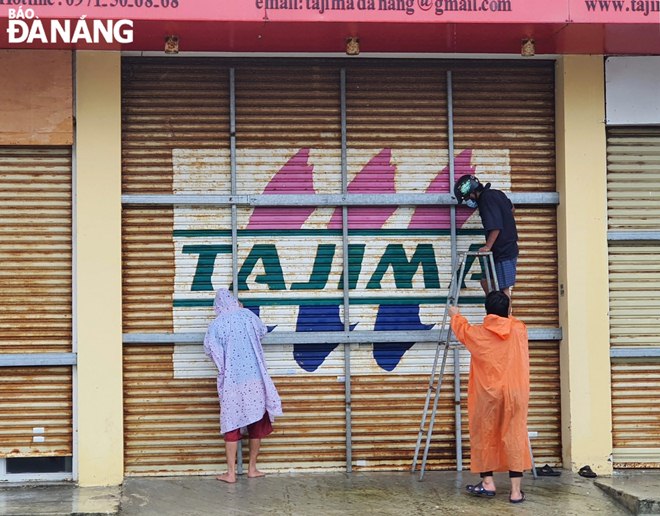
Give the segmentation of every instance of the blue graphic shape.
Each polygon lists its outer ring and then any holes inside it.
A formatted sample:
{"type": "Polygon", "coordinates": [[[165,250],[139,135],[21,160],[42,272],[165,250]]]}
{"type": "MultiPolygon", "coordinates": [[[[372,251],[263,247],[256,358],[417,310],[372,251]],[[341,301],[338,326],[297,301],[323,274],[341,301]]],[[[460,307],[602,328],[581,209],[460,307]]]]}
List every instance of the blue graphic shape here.
{"type": "MultiPolygon", "coordinates": [[[[259,317],[260,313],[260,307],[258,306],[245,306],[243,307],[251,311],[258,317],[259,317]]],[[[266,325],[268,334],[269,333],[278,326],[277,325],[271,326],[266,325]]]]}
{"type": "MultiPolygon", "coordinates": [[[[344,331],[344,325],[339,316],[339,306],[300,306],[297,321],[296,332],[319,332],[340,331],[344,331]]],[[[327,343],[321,343],[317,344],[294,344],[293,354],[294,358],[300,367],[306,371],[313,372],[320,367],[327,357],[337,346],[337,344],[327,343]]],[[[354,329],[356,324],[350,325],[350,330],[354,329]]]]}
{"type": "MultiPolygon", "coordinates": [[[[427,330],[433,327],[435,324],[422,324],[420,319],[419,310],[419,305],[380,305],[374,328],[375,331],[401,330],[427,330]]],[[[414,343],[396,342],[394,343],[374,343],[373,348],[374,358],[379,366],[386,371],[390,372],[394,370],[407,350],[411,348],[414,343]]]]}

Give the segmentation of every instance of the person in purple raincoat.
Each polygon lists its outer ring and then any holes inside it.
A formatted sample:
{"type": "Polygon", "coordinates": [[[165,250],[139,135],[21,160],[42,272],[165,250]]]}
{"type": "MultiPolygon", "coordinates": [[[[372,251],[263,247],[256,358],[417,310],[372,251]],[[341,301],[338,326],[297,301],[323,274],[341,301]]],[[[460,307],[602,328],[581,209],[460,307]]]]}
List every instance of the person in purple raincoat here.
{"type": "Polygon", "coordinates": [[[218,480],[229,483],[236,483],[236,460],[238,443],[241,439],[241,429],[247,427],[250,445],[248,478],[261,477],[265,475],[257,469],[257,460],[262,438],[270,434],[274,417],[282,415],[281,401],[274,384],[268,374],[260,339],[267,333],[266,327],[254,313],[242,307],[238,300],[226,289],[219,289],[216,294],[214,306],[216,318],[209,326],[204,339],[204,351],[214,362],[218,370],[217,387],[221,409],[220,420],[221,432],[224,436],[226,451],[227,472],[217,477],[218,480]]]}

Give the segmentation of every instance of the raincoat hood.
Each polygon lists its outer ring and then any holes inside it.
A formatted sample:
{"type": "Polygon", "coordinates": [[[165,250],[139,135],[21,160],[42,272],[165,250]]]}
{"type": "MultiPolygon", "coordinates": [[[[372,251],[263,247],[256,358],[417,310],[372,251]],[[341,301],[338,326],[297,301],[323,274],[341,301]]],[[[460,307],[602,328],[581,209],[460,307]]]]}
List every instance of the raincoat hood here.
{"type": "Polygon", "coordinates": [[[511,329],[513,320],[510,318],[506,318],[498,316],[494,314],[489,314],[484,318],[483,327],[488,330],[496,334],[500,339],[504,340],[508,338],[511,333],[511,329]]]}
{"type": "Polygon", "coordinates": [[[214,305],[214,309],[216,316],[223,314],[228,313],[232,311],[242,309],[238,301],[229,290],[223,288],[217,290],[214,305]]]}

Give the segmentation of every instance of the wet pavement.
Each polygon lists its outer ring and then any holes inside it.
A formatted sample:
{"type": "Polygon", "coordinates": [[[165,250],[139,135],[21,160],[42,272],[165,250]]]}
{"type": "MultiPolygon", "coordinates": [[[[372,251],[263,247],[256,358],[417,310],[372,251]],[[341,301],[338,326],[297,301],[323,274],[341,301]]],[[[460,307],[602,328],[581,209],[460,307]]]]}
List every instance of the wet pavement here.
{"type": "Polygon", "coordinates": [[[522,485],[528,499],[522,504],[515,505],[508,502],[508,475],[496,475],[499,493],[493,498],[478,498],[465,493],[464,485],[479,480],[468,473],[444,472],[429,472],[421,483],[417,476],[405,473],[303,474],[280,474],[252,480],[243,477],[235,485],[226,485],[207,477],[154,479],[128,479],[125,484],[121,515],[139,515],[183,514],[191,516],[214,514],[319,515],[370,514],[403,516],[428,514],[447,515],[540,515],[630,514],[596,486],[593,481],[566,473],[559,477],[542,477],[535,481],[529,477],[522,485]]]}
{"type": "Polygon", "coordinates": [[[623,475],[617,475],[596,479],[595,484],[626,507],[634,514],[660,514],[660,470],[651,470],[649,471],[640,471],[628,472],[623,475]]]}
{"type": "Polygon", "coordinates": [[[541,515],[546,516],[600,514],[613,516],[631,514],[629,510],[660,514],[660,469],[654,471],[589,479],[564,471],[560,477],[540,477],[536,480],[526,474],[522,484],[528,500],[518,506],[508,502],[508,479],[506,474],[496,474],[498,493],[494,498],[476,498],[465,493],[464,485],[479,480],[467,472],[428,472],[421,483],[417,476],[406,472],[360,473],[278,473],[259,479],[247,479],[243,474],[236,484],[230,485],[216,481],[213,476],[189,476],[146,478],[127,478],[122,487],[100,488],[79,488],[72,485],[4,486],[0,489],[0,515],[116,514],[124,516],[199,515],[319,515],[370,514],[403,516],[431,514],[444,515],[541,515]],[[633,499],[646,502],[635,506],[633,499]]]}
{"type": "Polygon", "coordinates": [[[94,515],[119,514],[121,495],[121,487],[108,487],[80,488],[70,483],[47,483],[43,484],[21,484],[3,485],[0,489],[0,514],[8,516],[39,515],[57,516],[62,515],[94,515]]]}

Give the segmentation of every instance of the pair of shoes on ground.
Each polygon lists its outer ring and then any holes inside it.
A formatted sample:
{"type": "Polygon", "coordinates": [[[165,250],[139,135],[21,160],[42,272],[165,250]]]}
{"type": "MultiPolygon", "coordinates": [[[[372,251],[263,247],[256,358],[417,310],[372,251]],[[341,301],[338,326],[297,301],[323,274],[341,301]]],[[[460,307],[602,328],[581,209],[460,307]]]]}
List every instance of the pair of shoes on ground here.
{"type": "MultiPolygon", "coordinates": [[[[496,495],[496,491],[485,489],[482,481],[477,484],[473,485],[467,485],[466,489],[468,493],[474,496],[491,498],[496,495]]],[[[526,498],[525,493],[521,491],[522,497],[515,500],[509,497],[509,502],[515,504],[522,503],[526,498]]]]}

